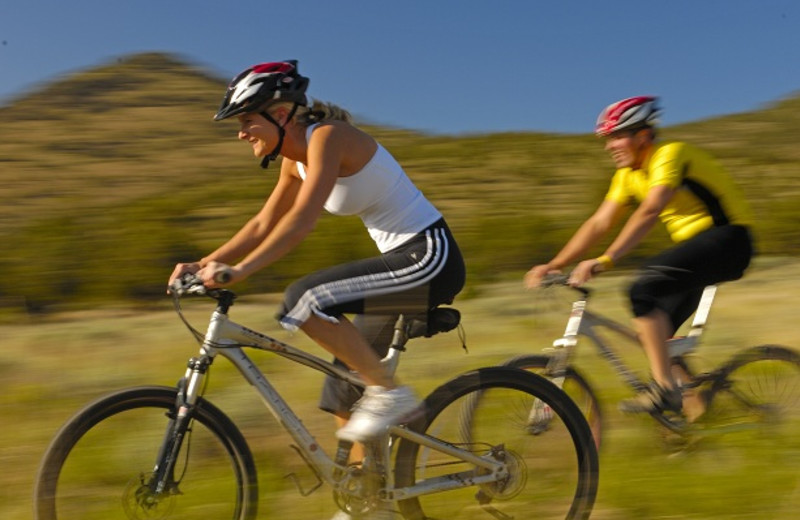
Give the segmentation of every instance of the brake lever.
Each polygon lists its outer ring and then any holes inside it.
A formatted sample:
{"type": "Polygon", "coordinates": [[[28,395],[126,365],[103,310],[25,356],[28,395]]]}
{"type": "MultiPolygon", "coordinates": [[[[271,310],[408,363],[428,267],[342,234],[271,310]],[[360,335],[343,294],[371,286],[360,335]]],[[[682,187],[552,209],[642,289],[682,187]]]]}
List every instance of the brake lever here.
{"type": "Polygon", "coordinates": [[[201,279],[194,274],[190,273],[186,273],[174,280],[170,286],[170,290],[176,297],[180,297],[189,294],[203,295],[206,294],[206,288],[201,279]]]}

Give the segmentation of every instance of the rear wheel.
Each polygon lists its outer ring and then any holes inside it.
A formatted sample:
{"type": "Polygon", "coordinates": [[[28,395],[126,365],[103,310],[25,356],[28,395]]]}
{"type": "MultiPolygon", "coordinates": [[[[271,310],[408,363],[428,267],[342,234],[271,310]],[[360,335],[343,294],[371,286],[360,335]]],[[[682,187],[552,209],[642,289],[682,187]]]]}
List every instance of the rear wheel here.
{"type": "Polygon", "coordinates": [[[395,480],[397,488],[431,485],[429,493],[399,501],[398,505],[405,518],[414,520],[433,519],[538,518],[543,519],[588,518],[597,492],[598,464],[596,448],[586,421],[580,411],[567,395],[547,380],[532,373],[505,367],[493,367],[467,373],[441,386],[425,399],[426,415],[408,426],[411,430],[425,434],[484,457],[505,462],[509,471],[508,476],[490,483],[463,487],[445,492],[435,492],[435,482],[468,482],[470,476],[484,475],[481,470],[457,457],[402,439],[397,453],[395,480]],[[528,416],[536,399],[545,402],[554,413],[547,432],[531,432],[528,426],[528,416]],[[456,480],[450,475],[461,473],[456,480]]]}
{"type": "Polygon", "coordinates": [[[62,427],[47,450],[40,468],[35,491],[35,511],[37,520],[198,519],[214,518],[240,520],[256,518],[257,504],[257,478],[252,456],[241,433],[221,411],[201,398],[194,410],[194,416],[181,445],[174,478],[164,491],[157,491],[150,485],[158,453],[175,412],[177,392],[173,387],[141,387],[121,391],[102,398],[80,411],[62,427]]]}
{"type": "Polygon", "coordinates": [[[766,426],[776,434],[794,436],[800,429],[800,354],[785,347],[774,345],[765,345],[747,349],[741,352],[715,372],[710,387],[704,394],[708,407],[705,420],[711,423],[729,424],[733,430],[737,425],[760,424],[766,426]]]}

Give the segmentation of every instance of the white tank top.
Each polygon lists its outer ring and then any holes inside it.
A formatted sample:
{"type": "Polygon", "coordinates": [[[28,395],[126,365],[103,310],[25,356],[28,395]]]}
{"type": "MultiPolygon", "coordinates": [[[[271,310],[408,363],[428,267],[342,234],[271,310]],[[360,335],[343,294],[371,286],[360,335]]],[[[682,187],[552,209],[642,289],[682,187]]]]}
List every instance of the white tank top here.
{"type": "MultiPolygon", "coordinates": [[[[386,252],[402,244],[440,219],[441,214],[412,182],[401,167],[388,151],[379,144],[375,154],[360,171],[350,176],[338,178],[324,206],[327,211],[336,215],[359,215],[380,252],[386,252]]],[[[302,179],[306,178],[305,166],[298,161],[298,171],[302,179]]],[[[308,142],[316,125],[310,125],[307,130],[306,137],[308,142]]]]}

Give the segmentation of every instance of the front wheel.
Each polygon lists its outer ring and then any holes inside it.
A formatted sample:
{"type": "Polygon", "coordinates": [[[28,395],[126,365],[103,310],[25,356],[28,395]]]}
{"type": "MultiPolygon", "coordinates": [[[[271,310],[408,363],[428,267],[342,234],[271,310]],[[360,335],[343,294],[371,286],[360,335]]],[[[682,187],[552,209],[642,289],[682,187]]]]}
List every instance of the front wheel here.
{"type": "MultiPolygon", "coordinates": [[[[602,414],[600,405],[595,393],[585,378],[571,366],[567,366],[562,377],[558,378],[553,377],[549,368],[552,357],[545,355],[534,354],[517,356],[505,362],[501,365],[530,371],[548,378],[568,394],[573,401],[577,404],[587,420],[596,444],[599,450],[602,438],[602,414]]],[[[542,403],[535,403],[531,416],[531,422],[540,422],[545,429],[548,414],[542,403]]]]}
{"type": "Polygon", "coordinates": [[[142,387],[124,390],[108,395],[82,409],[65,424],[50,444],[43,459],[36,482],[34,505],[37,520],[198,519],[255,519],[257,507],[257,477],[251,453],[241,433],[220,410],[201,398],[194,410],[194,416],[182,442],[173,477],[164,491],[154,491],[151,478],[165,435],[175,416],[177,389],[164,387],[142,387]]]}
{"type": "Polygon", "coordinates": [[[424,400],[425,415],[408,425],[409,429],[435,438],[478,455],[507,463],[508,475],[490,483],[468,486],[440,493],[435,492],[437,484],[458,481],[468,484],[468,475],[482,475],[481,470],[459,458],[403,439],[397,451],[395,482],[398,488],[415,486],[426,491],[422,495],[398,501],[398,505],[405,518],[412,520],[434,519],[459,520],[498,518],[576,519],[589,517],[597,491],[598,465],[597,451],[587,424],[581,412],[566,394],[544,378],[525,371],[504,367],[477,369],[445,383],[424,400]],[[528,427],[528,415],[536,400],[546,403],[554,414],[546,434],[533,434],[528,427]]]}

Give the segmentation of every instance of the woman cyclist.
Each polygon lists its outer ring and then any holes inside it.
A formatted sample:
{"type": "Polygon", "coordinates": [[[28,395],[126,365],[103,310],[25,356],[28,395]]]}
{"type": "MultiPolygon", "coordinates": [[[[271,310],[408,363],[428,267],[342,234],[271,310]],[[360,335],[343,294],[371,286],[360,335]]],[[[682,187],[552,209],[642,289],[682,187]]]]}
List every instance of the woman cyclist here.
{"type": "Polygon", "coordinates": [[[380,332],[398,313],[425,310],[451,301],[464,285],[465,269],[461,254],[441,214],[412,183],[396,160],[374,139],[351,124],[348,113],[334,105],[309,100],[306,95],[309,79],[299,74],[296,60],[258,64],[239,73],[229,85],[215,120],[237,117],[240,127],[237,138],[249,143],[264,168],[279,156],[283,157],[278,180],[262,209],[229,240],[199,261],[176,265],[169,282],[185,273],[197,273],[209,288],[238,283],[286,255],[312,231],[323,209],[337,215],[359,215],[377,247],[380,255],[316,271],[293,283],[287,290],[278,318],[282,326],[289,330],[300,329],[349,368],[359,372],[368,388],[351,413],[351,404],[361,396],[328,378],[320,407],[334,413],[340,426],[337,437],[358,443],[377,436],[417,406],[417,400],[407,386],[398,386],[379,364],[379,357],[363,335],[385,337],[380,332]],[[343,315],[368,313],[375,308],[382,317],[365,321],[364,331],[343,315]],[[220,283],[222,272],[228,277],[225,284],[220,283]]]}
{"type": "Polygon", "coordinates": [[[537,287],[543,276],[581,259],[607,233],[620,221],[628,205],[635,208],[619,233],[601,256],[580,261],[570,275],[570,284],[581,285],[597,274],[609,269],[640,242],[660,219],[665,225],[675,245],[645,262],[629,291],[635,326],[651,367],[654,383],[649,391],[620,404],[626,412],[681,411],[682,395],[671,373],[666,343],[697,306],[704,286],[740,278],[750,263],[753,250],[749,229],[752,221],[749,205],[725,169],[707,153],[686,143],[678,142],[657,142],[655,126],[660,110],[654,97],[640,96],[622,100],[607,107],[598,117],[596,134],[605,139],[607,149],[617,168],[604,201],[554,258],[547,263],[533,267],[525,276],[527,287],[537,287]]]}

